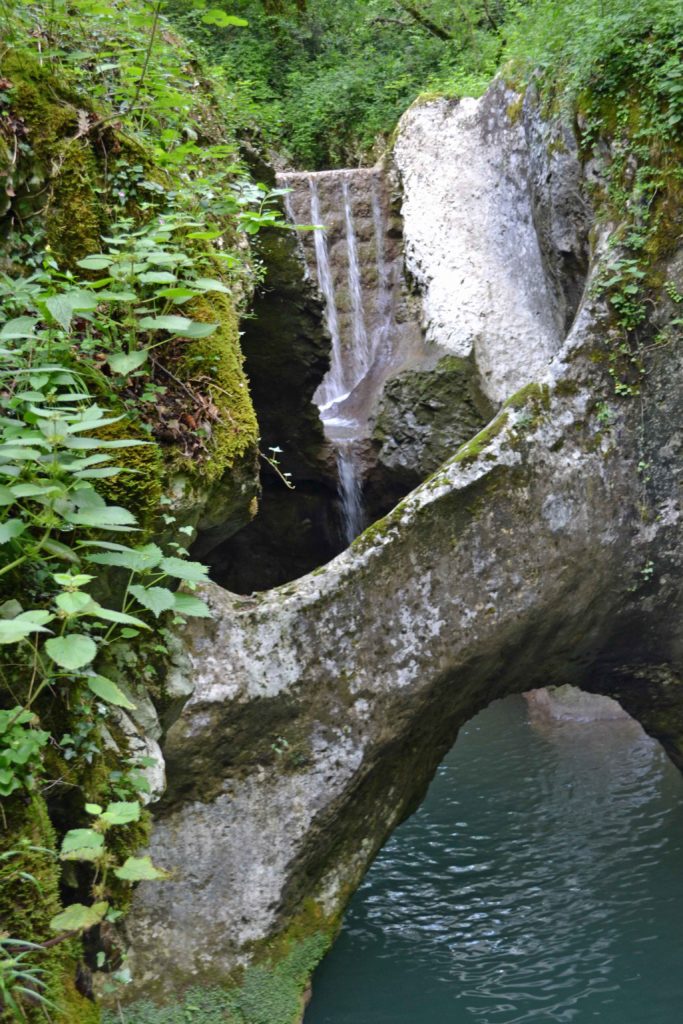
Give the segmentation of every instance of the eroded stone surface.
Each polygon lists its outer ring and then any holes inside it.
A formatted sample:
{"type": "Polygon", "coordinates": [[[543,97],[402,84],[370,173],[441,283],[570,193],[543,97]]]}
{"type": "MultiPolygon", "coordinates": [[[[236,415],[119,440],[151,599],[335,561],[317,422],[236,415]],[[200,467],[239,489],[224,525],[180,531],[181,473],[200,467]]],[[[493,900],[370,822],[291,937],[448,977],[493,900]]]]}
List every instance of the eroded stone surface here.
{"type": "MultiPolygon", "coordinates": [[[[681,356],[674,345],[651,347],[640,399],[616,400],[606,360],[610,336],[608,312],[588,287],[564,344],[548,366],[545,341],[536,354],[545,379],[512,396],[491,423],[388,515],[321,571],[267,593],[243,599],[210,585],[205,593],[216,614],[189,627],[172,676],[193,688],[188,701],[168,729],[163,746],[170,784],[159,808],[150,852],[175,873],[169,882],[140,885],[128,926],[135,982],[132,990],[168,995],[188,981],[228,979],[234,967],[252,955],[254,944],[287,927],[312,900],[333,923],[391,829],[416,806],[460,726],[494,698],[552,683],[567,683],[616,698],[683,768],[683,703],[679,464],[682,441],[681,356]]],[[[417,114],[425,130],[425,160],[430,161],[428,125],[447,141],[452,117],[458,138],[495,128],[508,100],[500,88],[486,102],[499,108],[484,125],[468,103],[458,115],[441,101],[417,114]]],[[[455,347],[463,321],[437,289],[432,322],[455,347]]],[[[510,312],[509,339],[533,316],[532,295],[521,314],[503,300],[494,315],[510,312]]],[[[498,398],[520,371],[517,348],[495,378],[498,398]]],[[[441,208],[434,193],[422,213],[438,234],[438,222],[461,215],[441,208]]],[[[656,330],[678,314],[664,295],[651,315],[656,330]]],[[[479,301],[486,320],[492,311],[486,287],[470,293],[469,318],[479,301]]],[[[681,290],[681,261],[673,260],[667,274],[681,290]]],[[[604,252],[604,236],[593,251],[593,281],[604,252]]],[[[495,357],[505,362],[511,350],[504,344],[495,357]]],[[[513,160],[509,173],[516,190],[518,166],[513,160]]]]}
{"type": "Polygon", "coordinates": [[[473,355],[480,372],[483,390],[492,402],[500,402],[528,381],[547,379],[549,362],[560,346],[564,328],[542,255],[532,213],[530,182],[530,155],[523,119],[517,115],[520,98],[500,83],[482,99],[442,100],[413,106],[402,119],[394,154],[403,184],[407,266],[423,292],[424,321],[428,337],[461,358],[473,355]]]}

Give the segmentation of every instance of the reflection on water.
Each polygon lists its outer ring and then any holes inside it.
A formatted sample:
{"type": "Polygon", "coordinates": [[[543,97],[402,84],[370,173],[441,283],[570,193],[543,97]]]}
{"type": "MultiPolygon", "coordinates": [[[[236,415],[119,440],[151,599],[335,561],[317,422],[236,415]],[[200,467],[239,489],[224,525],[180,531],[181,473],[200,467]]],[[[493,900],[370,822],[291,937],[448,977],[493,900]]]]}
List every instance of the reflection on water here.
{"type": "Polygon", "coordinates": [[[391,837],[350,905],[338,943],[314,977],[314,995],[305,1024],[505,1024],[599,1021],[603,1024],[679,1024],[683,991],[683,780],[652,741],[631,721],[531,726],[523,699],[511,698],[487,709],[463,728],[457,743],[441,766],[422,808],[391,837]]]}

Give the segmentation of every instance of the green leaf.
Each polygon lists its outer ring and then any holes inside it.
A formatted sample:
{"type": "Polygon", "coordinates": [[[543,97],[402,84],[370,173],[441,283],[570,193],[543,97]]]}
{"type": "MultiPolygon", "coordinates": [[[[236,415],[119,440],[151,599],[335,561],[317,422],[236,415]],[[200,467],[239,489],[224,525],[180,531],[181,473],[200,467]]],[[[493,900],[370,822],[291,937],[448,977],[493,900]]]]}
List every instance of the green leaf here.
{"type": "Polygon", "coordinates": [[[158,587],[152,587],[146,588],[140,585],[134,585],[129,588],[130,592],[143,607],[149,610],[157,617],[163,612],[174,608],[175,604],[175,597],[172,591],[166,588],[158,587]]]}
{"type": "Polygon", "coordinates": [[[160,563],[160,569],[168,575],[182,580],[188,582],[195,582],[199,583],[208,581],[208,567],[199,562],[189,561],[173,556],[169,556],[162,559],[160,563]]]}
{"type": "Polygon", "coordinates": [[[105,902],[100,902],[89,907],[78,903],[71,905],[51,919],[50,928],[56,932],[85,931],[100,923],[104,918],[109,908],[109,904],[105,902]]]}
{"type": "Polygon", "coordinates": [[[0,506],[7,506],[11,505],[15,502],[17,495],[8,487],[4,485],[0,485],[0,506]]]}
{"type": "Polygon", "coordinates": [[[77,262],[77,266],[89,270],[96,270],[108,268],[110,266],[114,263],[114,259],[110,256],[103,254],[96,254],[87,256],[77,262]]]}
{"type": "Polygon", "coordinates": [[[0,330],[0,340],[10,340],[31,338],[35,336],[35,327],[38,320],[34,317],[23,316],[7,321],[0,330]]]}
{"type": "Polygon", "coordinates": [[[101,528],[107,530],[122,530],[126,531],[132,529],[137,523],[135,516],[126,509],[116,506],[106,506],[102,508],[94,508],[83,510],[77,513],[70,513],[64,517],[65,521],[73,525],[101,528]]]}
{"type": "Polygon", "coordinates": [[[138,280],[143,283],[172,284],[177,280],[176,275],[169,271],[148,271],[140,275],[138,280]]]}
{"type": "Polygon", "coordinates": [[[226,27],[231,26],[240,27],[244,27],[248,26],[249,22],[242,18],[228,14],[221,9],[214,8],[205,13],[201,19],[203,23],[220,27],[226,27]]]}
{"type": "Polygon", "coordinates": [[[115,802],[108,805],[106,810],[101,816],[100,820],[104,822],[109,826],[125,825],[139,820],[140,816],[140,803],[136,801],[134,802],[115,802]]]}
{"type": "Polygon", "coordinates": [[[230,294],[230,289],[225,284],[218,280],[209,278],[198,278],[191,283],[196,287],[206,292],[211,291],[215,291],[223,293],[230,294]]]}
{"type": "Polygon", "coordinates": [[[209,618],[213,617],[213,613],[207,604],[202,600],[192,595],[180,592],[174,593],[174,610],[179,614],[194,617],[209,618]]]}
{"type": "Polygon", "coordinates": [[[139,325],[142,328],[148,330],[164,330],[176,333],[184,330],[194,322],[188,318],[175,315],[165,315],[156,317],[145,317],[140,320],[139,325]]]}
{"type": "Polygon", "coordinates": [[[215,331],[219,325],[200,323],[186,317],[171,314],[157,317],[145,317],[140,320],[139,325],[144,330],[164,330],[177,336],[197,339],[206,337],[215,331]]]}
{"type": "Polygon", "coordinates": [[[138,572],[154,568],[161,562],[163,555],[162,549],[153,543],[135,548],[129,548],[123,551],[118,550],[89,556],[88,560],[97,564],[123,567],[138,572]]]}
{"type": "Polygon", "coordinates": [[[151,629],[148,625],[135,616],[102,606],[96,602],[92,602],[88,610],[88,614],[95,616],[106,621],[147,629],[151,629]]]}
{"type": "Polygon", "coordinates": [[[60,586],[69,588],[73,587],[78,588],[84,586],[97,577],[87,574],[58,573],[54,573],[52,577],[55,582],[60,586]]]}
{"type": "Polygon", "coordinates": [[[92,603],[92,599],[90,595],[81,591],[68,591],[57,595],[55,602],[59,609],[64,612],[67,616],[75,615],[82,611],[92,603]]]}
{"type": "Polygon", "coordinates": [[[90,814],[98,816],[103,812],[103,807],[98,804],[92,803],[85,803],[85,811],[90,814]]]}
{"type": "Polygon", "coordinates": [[[111,368],[114,372],[125,376],[139,368],[147,361],[148,355],[148,349],[142,349],[128,353],[117,353],[109,356],[108,361],[111,368]]]}
{"type": "Polygon", "coordinates": [[[72,633],[64,636],[51,638],[45,642],[45,649],[50,658],[59,666],[69,671],[75,671],[92,662],[97,653],[97,646],[93,639],[84,634],[72,633]]]}
{"type": "Polygon", "coordinates": [[[92,829],[83,828],[69,830],[64,837],[60,851],[60,860],[98,860],[104,848],[104,835],[92,829]]]}
{"type": "Polygon", "coordinates": [[[31,633],[38,632],[45,633],[50,631],[44,625],[54,617],[48,612],[34,611],[36,612],[25,612],[11,619],[0,619],[0,644],[16,643],[28,637],[31,633]]]}
{"type": "Polygon", "coordinates": [[[204,240],[214,240],[219,237],[224,233],[222,230],[206,230],[187,233],[189,239],[204,240]]]}
{"type": "Polygon", "coordinates": [[[169,874],[165,871],[154,866],[149,856],[141,857],[128,857],[122,866],[114,870],[114,874],[120,879],[126,881],[133,882],[158,880],[168,878],[169,874]]]}
{"type": "Polygon", "coordinates": [[[23,520],[16,518],[12,518],[0,524],[0,545],[3,545],[23,534],[27,528],[27,524],[23,520]]]}
{"type": "Polygon", "coordinates": [[[114,682],[103,676],[98,675],[96,676],[88,677],[86,681],[89,688],[96,696],[110,704],[132,710],[136,710],[136,705],[130,702],[123,692],[114,682]]]}
{"type": "Polygon", "coordinates": [[[67,546],[53,539],[49,539],[43,542],[43,551],[50,555],[73,564],[80,564],[80,558],[74,551],[67,546]]]}

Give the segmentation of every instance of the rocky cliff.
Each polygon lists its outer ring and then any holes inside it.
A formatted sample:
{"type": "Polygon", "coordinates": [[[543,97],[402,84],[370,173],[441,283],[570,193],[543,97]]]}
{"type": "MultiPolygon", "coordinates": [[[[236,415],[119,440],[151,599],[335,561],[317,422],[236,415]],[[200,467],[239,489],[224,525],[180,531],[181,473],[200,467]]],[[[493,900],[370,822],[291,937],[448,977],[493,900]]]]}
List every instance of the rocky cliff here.
{"type": "Polygon", "coordinates": [[[458,447],[434,474],[327,566],[273,591],[242,599],[214,585],[205,589],[215,617],[185,631],[172,682],[191,694],[164,737],[169,786],[157,808],[151,853],[174,873],[170,882],[140,886],[127,927],[135,982],[131,992],[168,1000],[189,984],[240,994],[221,997],[247,1020],[249,995],[268,978],[286,994],[272,997],[269,1024],[290,1024],[301,1010],[299,995],[313,962],[333,935],[346,901],[391,830],[417,805],[436,767],[464,722],[493,699],[553,682],[615,697],[683,768],[683,686],[681,681],[679,456],[681,442],[680,347],[675,344],[678,296],[683,292],[683,258],[674,238],[659,248],[648,287],[647,318],[636,333],[621,326],[604,283],[622,244],[622,224],[608,211],[591,217],[586,185],[605,174],[610,152],[580,152],[570,123],[542,117],[532,89],[523,100],[498,83],[481,101],[434,101],[411,110],[403,120],[395,150],[403,181],[407,266],[421,289],[427,339],[473,369],[468,382],[497,411],[486,427],[458,447]]]}

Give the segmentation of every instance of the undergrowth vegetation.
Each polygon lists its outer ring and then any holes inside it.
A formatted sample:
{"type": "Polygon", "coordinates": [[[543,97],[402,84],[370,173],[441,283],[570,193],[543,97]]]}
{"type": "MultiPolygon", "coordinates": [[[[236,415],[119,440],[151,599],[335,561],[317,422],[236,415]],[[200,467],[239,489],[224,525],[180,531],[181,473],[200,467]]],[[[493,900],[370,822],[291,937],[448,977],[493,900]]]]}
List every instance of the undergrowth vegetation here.
{"type": "Polygon", "coordinates": [[[97,1010],[88,1000],[90,970],[114,971],[125,981],[125,966],[103,937],[129,903],[132,884],[166,877],[138,848],[147,836],[146,804],[160,769],[154,757],[127,751],[137,701],[158,684],[169,628],[210,610],[191,590],[208,577],[205,566],[186,557],[194,526],[179,521],[166,493],[171,467],[181,465],[200,479],[219,479],[242,459],[255,457],[256,426],[238,351],[237,316],[260,272],[244,239],[281,221],[275,194],[251,179],[241,162],[220,78],[205,72],[154,5],[78,0],[74,3],[5,3],[0,71],[0,548],[0,1020],[97,1020],[97,1010]],[[137,679],[122,668],[133,651],[137,679]],[[89,935],[85,961],[79,936],[89,935]]]}

